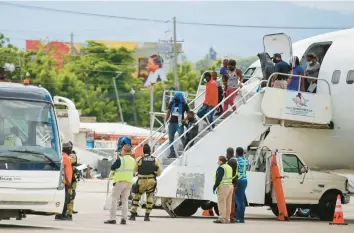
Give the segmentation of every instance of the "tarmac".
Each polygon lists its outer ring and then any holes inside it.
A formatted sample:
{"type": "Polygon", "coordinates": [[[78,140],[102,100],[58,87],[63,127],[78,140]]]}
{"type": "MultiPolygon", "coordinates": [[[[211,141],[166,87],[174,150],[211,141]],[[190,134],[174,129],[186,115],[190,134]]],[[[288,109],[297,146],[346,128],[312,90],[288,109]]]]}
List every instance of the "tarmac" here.
{"type": "MultiPolygon", "coordinates": [[[[104,210],[106,181],[98,180],[86,180],[85,182],[81,181],[78,190],[74,209],[80,212],[72,216],[74,217],[73,222],[54,220],[54,216],[34,216],[30,215],[26,218],[19,221],[15,220],[10,220],[0,221],[0,232],[57,232],[99,232],[150,233],[187,233],[202,232],[204,233],[221,231],[226,232],[240,231],[249,233],[258,232],[266,233],[283,232],[289,233],[294,232],[298,233],[303,231],[312,232],[332,233],[334,232],[349,233],[354,233],[354,196],[349,205],[343,205],[345,221],[350,225],[344,226],[330,226],[328,222],[323,222],[315,219],[303,218],[292,218],[287,222],[279,222],[267,207],[250,207],[246,209],[246,224],[228,224],[220,225],[212,222],[217,217],[202,217],[202,210],[198,211],[193,217],[185,218],[170,218],[166,212],[162,210],[153,210],[151,217],[151,222],[144,222],[142,217],[138,217],[136,222],[127,221],[127,225],[106,225],[102,223],[109,218],[109,213],[104,210]]],[[[139,212],[140,216],[144,216],[144,210],[140,208],[139,212]]],[[[117,223],[120,219],[120,211],[117,211],[117,223]]]]}

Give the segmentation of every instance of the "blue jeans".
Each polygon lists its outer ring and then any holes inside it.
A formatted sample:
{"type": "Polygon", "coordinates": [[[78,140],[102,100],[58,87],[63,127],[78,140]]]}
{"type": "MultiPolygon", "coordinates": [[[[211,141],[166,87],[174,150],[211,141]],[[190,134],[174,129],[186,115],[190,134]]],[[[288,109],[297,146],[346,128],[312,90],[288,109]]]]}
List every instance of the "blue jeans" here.
{"type": "Polygon", "coordinates": [[[237,216],[236,217],[237,220],[244,221],[245,209],[245,201],[246,197],[245,192],[247,185],[247,179],[243,179],[245,180],[240,180],[238,181],[236,190],[235,195],[235,201],[237,206],[236,213],[237,216]]]}
{"type": "MultiPolygon", "coordinates": [[[[212,106],[208,106],[210,105],[203,104],[203,105],[198,111],[197,115],[200,119],[201,118],[211,111],[214,107],[212,106]]],[[[210,125],[213,121],[213,119],[214,111],[210,113],[207,118],[208,118],[210,125]]]]}
{"type": "MultiPolygon", "coordinates": [[[[179,126],[178,123],[170,123],[168,126],[168,131],[169,143],[170,145],[174,142],[175,134],[178,130],[178,132],[179,136],[183,134],[184,132],[184,128],[183,126],[179,126]]],[[[172,153],[176,152],[174,151],[174,147],[173,144],[170,148],[170,152],[172,153]]]]}

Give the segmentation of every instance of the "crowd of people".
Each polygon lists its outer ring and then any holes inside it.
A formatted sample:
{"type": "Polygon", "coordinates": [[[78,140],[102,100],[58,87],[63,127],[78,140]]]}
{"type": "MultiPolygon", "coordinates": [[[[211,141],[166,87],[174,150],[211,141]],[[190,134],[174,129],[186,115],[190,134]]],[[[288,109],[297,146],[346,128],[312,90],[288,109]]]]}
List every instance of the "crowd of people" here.
{"type": "MultiPolygon", "coordinates": [[[[129,140],[123,140],[118,149],[118,155],[111,167],[111,177],[114,182],[111,196],[110,215],[110,219],[104,222],[107,224],[116,224],[116,214],[118,201],[121,201],[122,211],[122,216],[120,224],[127,225],[128,215],[128,202],[131,191],[133,193],[133,197],[130,220],[135,222],[137,215],[137,210],[141,196],[146,192],[146,207],[144,221],[150,221],[150,215],[153,205],[153,197],[157,183],[156,178],[162,174],[162,167],[154,156],[151,155],[151,148],[147,143],[143,147],[143,155],[134,160],[132,153],[132,148],[129,140]],[[133,184],[134,175],[138,177],[137,181],[133,184]]],[[[249,162],[245,157],[243,148],[239,147],[236,150],[236,156],[233,148],[228,148],[226,152],[226,156],[220,156],[218,159],[218,167],[214,176],[215,180],[213,188],[213,193],[217,195],[219,214],[219,219],[215,220],[214,223],[244,223],[245,207],[246,201],[245,192],[247,185],[247,177],[246,172],[249,168],[249,162]]],[[[192,112],[187,113],[192,115],[192,112]]]]}
{"type": "Polygon", "coordinates": [[[218,167],[215,174],[215,181],[213,189],[214,194],[217,194],[219,214],[219,218],[213,222],[223,224],[232,222],[237,223],[245,223],[245,215],[246,197],[245,193],[247,186],[247,177],[246,172],[249,168],[249,162],[245,157],[243,148],[239,147],[236,150],[236,156],[235,156],[233,148],[228,148],[225,156],[220,156],[218,159],[218,167]]]}
{"type": "MultiPolygon", "coordinates": [[[[227,111],[230,106],[234,112],[237,109],[234,103],[237,93],[237,89],[242,86],[243,76],[241,70],[236,67],[236,61],[232,59],[230,60],[225,59],[220,70],[220,79],[216,71],[212,72],[205,72],[203,76],[206,86],[205,96],[203,104],[196,114],[199,118],[203,118],[207,113],[208,115],[205,119],[206,122],[214,127],[213,120],[214,116],[219,116],[227,111]],[[223,105],[220,105],[224,98],[228,98],[223,105]],[[215,111],[214,109],[218,104],[219,106],[215,111]]],[[[189,107],[182,93],[177,92],[168,106],[168,111],[166,115],[166,123],[169,119],[168,132],[170,147],[170,154],[167,158],[175,158],[177,157],[173,143],[175,139],[176,131],[180,135],[184,134],[184,130],[191,128],[182,139],[184,147],[186,147],[190,141],[191,142],[189,146],[192,146],[194,137],[198,134],[198,125],[196,124],[196,120],[194,112],[190,111],[189,107]],[[187,113],[187,119],[184,118],[187,113]]]]}
{"type": "Polygon", "coordinates": [[[279,73],[291,74],[289,75],[274,74],[273,79],[274,77],[274,87],[277,88],[286,89],[295,91],[299,90],[303,92],[316,93],[317,89],[317,82],[316,78],[318,78],[319,72],[321,66],[315,54],[311,53],[306,55],[306,70],[301,66],[299,58],[297,56],[293,57],[291,65],[282,60],[281,54],[277,53],[273,55],[273,62],[275,63],[274,68],[274,72],[279,73]],[[301,76],[307,76],[312,78],[304,77],[300,79],[301,76]]]}

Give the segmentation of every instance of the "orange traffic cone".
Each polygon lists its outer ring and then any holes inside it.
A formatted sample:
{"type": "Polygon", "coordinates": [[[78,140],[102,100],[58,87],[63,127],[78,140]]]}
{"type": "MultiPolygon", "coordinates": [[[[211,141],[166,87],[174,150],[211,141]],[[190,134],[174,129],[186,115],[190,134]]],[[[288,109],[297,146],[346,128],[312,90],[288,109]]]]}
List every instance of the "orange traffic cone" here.
{"type": "Polygon", "coordinates": [[[340,194],[339,196],[338,194],[337,198],[335,210],[333,220],[333,222],[328,224],[333,225],[348,225],[348,224],[344,222],[344,217],[342,209],[341,200],[340,194]]]}
{"type": "Polygon", "coordinates": [[[210,209],[208,210],[204,210],[202,214],[202,216],[214,216],[213,211],[214,210],[210,209]]]}

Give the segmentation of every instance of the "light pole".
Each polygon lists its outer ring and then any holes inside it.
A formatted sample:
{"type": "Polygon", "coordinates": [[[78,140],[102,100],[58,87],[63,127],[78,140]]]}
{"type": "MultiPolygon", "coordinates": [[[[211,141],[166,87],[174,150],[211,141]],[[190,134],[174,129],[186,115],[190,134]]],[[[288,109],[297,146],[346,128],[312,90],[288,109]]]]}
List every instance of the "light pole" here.
{"type": "Polygon", "coordinates": [[[136,127],[137,126],[138,126],[137,114],[136,110],[135,97],[135,90],[132,88],[131,87],[130,93],[132,97],[133,110],[133,114],[136,127]]]}
{"type": "Polygon", "coordinates": [[[116,84],[116,78],[117,78],[123,73],[121,72],[116,72],[117,75],[114,77],[112,77],[113,83],[115,90],[116,98],[119,112],[121,121],[124,125],[124,120],[121,106],[119,98],[118,90],[116,84]]]}

